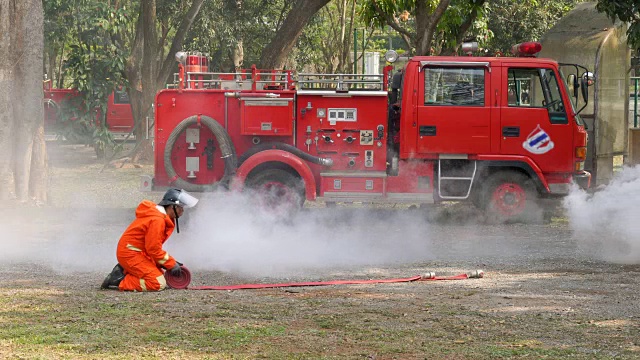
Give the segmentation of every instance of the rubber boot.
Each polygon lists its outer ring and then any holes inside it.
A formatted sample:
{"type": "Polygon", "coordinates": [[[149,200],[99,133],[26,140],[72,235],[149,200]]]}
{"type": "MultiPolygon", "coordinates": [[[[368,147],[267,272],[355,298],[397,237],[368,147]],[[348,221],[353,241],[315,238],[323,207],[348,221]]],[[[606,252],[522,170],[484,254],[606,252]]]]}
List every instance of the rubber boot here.
{"type": "Polygon", "coordinates": [[[120,283],[125,277],[124,270],[120,264],[116,264],[112,270],[107,276],[104,280],[101,286],[101,289],[115,289],[117,290],[120,283]]]}

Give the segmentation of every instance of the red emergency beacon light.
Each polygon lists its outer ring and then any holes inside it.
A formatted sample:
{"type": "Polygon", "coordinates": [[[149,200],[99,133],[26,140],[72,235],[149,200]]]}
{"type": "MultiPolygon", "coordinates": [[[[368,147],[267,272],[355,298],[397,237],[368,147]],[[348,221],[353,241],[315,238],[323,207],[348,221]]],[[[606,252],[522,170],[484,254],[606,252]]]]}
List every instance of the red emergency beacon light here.
{"type": "Polygon", "coordinates": [[[186,72],[208,72],[208,59],[205,55],[198,53],[194,53],[196,54],[191,54],[187,55],[186,62],[186,72]]]}
{"type": "Polygon", "coordinates": [[[204,84],[204,73],[208,72],[209,68],[209,61],[206,54],[199,53],[178,52],[175,56],[179,64],[179,71],[178,88],[181,90],[186,87],[196,89],[203,88],[204,84]]]}
{"type": "Polygon", "coordinates": [[[521,57],[535,57],[535,55],[541,51],[542,47],[539,42],[527,42],[514,45],[511,49],[511,53],[516,56],[521,57]]]}

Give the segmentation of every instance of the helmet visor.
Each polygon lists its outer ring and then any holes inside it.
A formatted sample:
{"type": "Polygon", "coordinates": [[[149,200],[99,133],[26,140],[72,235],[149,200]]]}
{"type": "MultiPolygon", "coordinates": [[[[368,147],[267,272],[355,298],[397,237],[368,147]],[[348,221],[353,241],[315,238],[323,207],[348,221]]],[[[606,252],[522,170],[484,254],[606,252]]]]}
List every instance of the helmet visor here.
{"type": "Polygon", "coordinates": [[[191,195],[187,192],[185,190],[181,190],[180,195],[179,193],[178,199],[179,205],[184,207],[185,208],[190,208],[196,205],[197,204],[199,200],[191,195]]]}

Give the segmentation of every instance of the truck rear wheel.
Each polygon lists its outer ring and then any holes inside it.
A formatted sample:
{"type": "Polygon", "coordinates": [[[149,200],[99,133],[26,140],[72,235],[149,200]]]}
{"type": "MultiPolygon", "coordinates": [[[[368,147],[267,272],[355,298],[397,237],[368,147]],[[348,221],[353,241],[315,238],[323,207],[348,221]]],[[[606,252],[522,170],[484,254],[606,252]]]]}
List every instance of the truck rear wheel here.
{"type": "Polygon", "coordinates": [[[304,183],[300,178],[283,169],[268,169],[257,174],[249,178],[246,183],[247,187],[256,191],[259,198],[258,200],[261,205],[267,209],[274,210],[277,212],[286,212],[300,209],[303,205],[305,200],[304,191],[304,183]]]}
{"type": "Polygon", "coordinates": [[[538,196],[533,182],[524,174],[512,171],[501,171],[490,176],[483,190],[481,205],[486,211],[487,221],[492,224],[501,223],[523,222],[528,223],[537,223],[542,221],[542,211],[538,204],[538,196]]]}

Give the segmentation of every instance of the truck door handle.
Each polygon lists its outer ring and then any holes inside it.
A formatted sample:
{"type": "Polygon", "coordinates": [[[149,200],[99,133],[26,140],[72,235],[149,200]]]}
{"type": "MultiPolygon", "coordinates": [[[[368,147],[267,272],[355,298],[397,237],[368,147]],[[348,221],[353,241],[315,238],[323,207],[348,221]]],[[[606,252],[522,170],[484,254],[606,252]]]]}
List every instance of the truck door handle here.
{"type": "Polygon", "coordinates": [[[419,135],[422,136],[436,136],[436,126],[420,126],[419,129],[419,135]]]}
{"type": "Polygon", "coordinates": [[[502,132],[503,137],[519,137],[520,135],[520,128],[518,127],[503,127],[502,132]]]}

